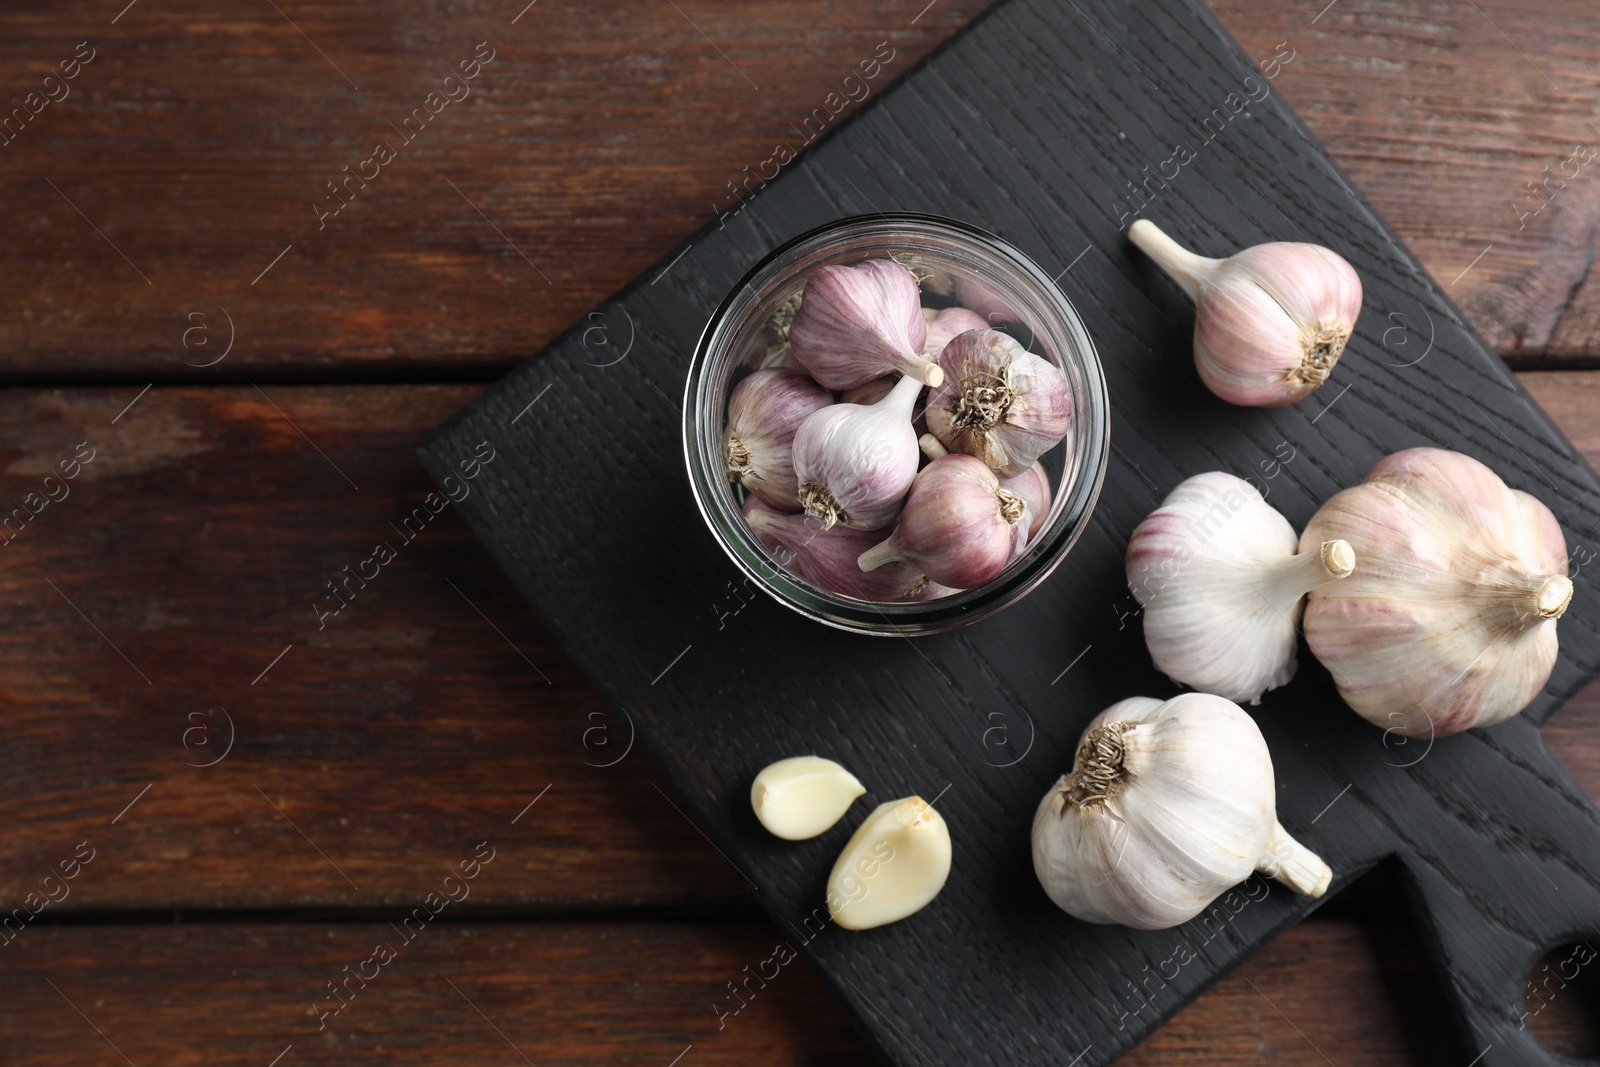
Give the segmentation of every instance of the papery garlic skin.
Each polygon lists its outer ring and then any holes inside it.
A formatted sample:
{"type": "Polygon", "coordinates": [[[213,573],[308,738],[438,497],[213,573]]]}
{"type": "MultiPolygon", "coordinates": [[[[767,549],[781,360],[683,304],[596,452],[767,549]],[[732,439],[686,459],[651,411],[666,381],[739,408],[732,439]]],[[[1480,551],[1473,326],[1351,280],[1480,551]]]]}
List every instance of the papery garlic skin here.
{"type": "Polygon", "coordinates": [[[768,831],[785,840],[806,840],[817,836],[833,827],[865,789],[855,776],[835,761],[816,756],[786,758],[769,765],[756,775],[751,788],[751,804],[756,817],[768,831]]]}
{"type": "Polygon", "coordinates": [[[904,919],[932,902],[947,881],[952,863],[952,847],[948,826],[936,810],[920,797],[914,796],[880,805],[862,823],[838,857],[827,882],[827,903],[832,920],[843,929],[864,930],[904,919]]]}
{"type": "Polygon", "coordinates": [[[1266,744],[1255,722],[1233,702],[1210,694],[1188,693],[1164,702],[1138,696],[1113,705],[1091,722],[1080,743],[1073,772],[1060,778],[1038,805],[1031,834],[1037,879],[1057,906],[1085,922],[1121,924],[1141,929],[1164,929],[1188,922],[1225,891],[1257,871],[1274,877],[1306,896],[1320,897],[1331,883],[1332,871],[1277,823],[1274,772],[1266,744]]]}
{"type": "Polygon", "coordinates": [[[943,378],[937,363],[921,355],[927,329],[916,281],[905,267],[890,259],[872,259],[853,266],[830,265],[819,268],[807,281],[804,298],[789,330],[791,352],[819,383],[832,390],[847,390],[889,373],[909,376],[931,386],[943,378]]]}
{"type": "Polygon", "coordinates": [[[801,503],[806,513],[822,520],[826,529],[840,522],[857,529],[874,530],[893,522],[917,472],[919,452],[911,415],[922,385],[917,379],[903,377],[885,398],[873,405],[838,404],[816,411],[802,422],[794,437],[793,456],[801,503]]]}
{"type": "Polygon", "coordinates": [[[832,404],[832,394],[800,371],[772,369],[756,371],[740,381],[730,394],[723,448],[725,471],[730,480],[747,488],[769,505],[789,511],[800,510],[799,490],[792,458],[793,439],[800,424],[809,415],[832,404]]]}
{"type": "Polygon", "coordinates": [[[1302,537],[1302,545],[1335,536],[1350,541],[1362,562],[1350,581],[1312,592],[1304,618],[1308,646],[1328,668],[1346,702],[1368,722],[1411,738],[1433,738],[1503,721],[1525,709],[1547,682],[1558,655],[1557,622],[1573,595],[1564,536],[1550,509],[1529,494],[1509,488],[1491,469],[1466,455],[1441,449],[1417,447],[1381,459],[1362,484],[1336,494],[1315,514],[1302,537]]]}
{"type": "Polygon", "coordinates": [[[1300,540],[1289,523],[1251,484],[1225,472],[1206,472],[1183,481],[1134,531],[1125,554],[1129,587],[1143,607],[1143,632],[1155,666],[1178,683],[1236,701],[1258,704],[1263,692],[1286,684],[1297,673],[1298,625],[1310,589],[1347,577],[1356,567],[1356,555],[1344,540],[1308,543],[1304,553],[1296,555],[1300,540]]]}
{"type": "Polygon", "coordinates": [[[944,383],[931,393],[926,410],[929,429],[949,451],[975,456],[1006,478],[1021,474],[1042,454],[1062,440],[1070,426],[1073,409],[1071,389],[1064,374],[1055,365],[1026,351],[1013,337],[993,330],[972,331],[955,336],[943,349],[939,359],[945,373],[944,383]]]}
{"type": "Polygon", "coordinates": [[[881,540],[881,532],[856,530],[839,524],[827,530],[821,520],[801,514],[790,514],[771,508],[752,495],[741,511],[757,539],[777,563],[811,584],[830,592],[872,602],[898,602],[925,599],[928,580],[918,569],[908,563],[895,562],[867,574],[857,564],[858,557],[881,540]]]}
{"type": "Polygon", "coordinates": [[[1129,237],[1194,299],[1197,307],[1194,346],[1195,364],[1206,387],[1227,402],[1248,406],[1283,406],[1299,400],[1326,381],[1348,342],[1361,309],[1362,288],[1359,276],[1346,260],[1326,247],[1306,243],[1272,242],[1249,247],[1225,259],[1207,259],[1181,247],[1149,220],[1139,219],[1129,227],[1129,237]]]}
{"type": "Polygon", "coordinates": [[[889,539],[860,555],[859,566],[868,572],[898,560],[911,564],[936,583],[960,589],[977,587],[993,579],[1025,548],[1027,538],[1026,505],[1022,498],[1001,487],[993,471],[972,456],[951,454],[935,460],[917,474],[901,513],[900,522],[889,539]]]}
{"type": "MultiPolygon", "coordinates": [[[[922,349],[923,355],[937,362],[946,345],[959,334],[974,330],[986,330],[991,326],[983,317],[962,307],[951,307],[939,311],[929,318],[926,338],[922,349]]],[[[931,309],[923,308],[925,318],[931,309]]]]}

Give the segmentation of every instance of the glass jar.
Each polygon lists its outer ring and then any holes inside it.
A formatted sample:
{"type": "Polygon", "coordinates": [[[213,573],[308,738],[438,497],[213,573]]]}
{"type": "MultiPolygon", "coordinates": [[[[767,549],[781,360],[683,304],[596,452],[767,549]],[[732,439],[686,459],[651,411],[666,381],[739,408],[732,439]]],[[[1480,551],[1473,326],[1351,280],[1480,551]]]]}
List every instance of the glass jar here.
{"type": "Polygon", "coordinates": [[[1109,407],[1103,373],[1092,343],[1074,308],[1046,273],[1022,253],[998,237],[958,221],[931,215],[900,213],[844,218],[797,237],[768,254],[741,279],[718,307],[699,340],[687,377],[683,429],[686,464],[697,505],[720,546],[754,583],[790,609],[828,626],[869,635],[918,635],[950,630],[992,615],[1027,595],[1058,566],[1086,527],[1103,482],[1109,446],[1109,407]],[[808,277],[819,267],[885,257],[895,258],[922,279],[925,304],[966,306],[1065,373],[1072,393],[1074,416],[1065,439],[1040,458],[1050,479],[1053,498],[1048,520],[1023,553],[987,584],[933,599],[884,603],[856,599],[814,586],[782,565],[762,545],[740,514],[744,491],[726,478],[722,449],[728,397],[735,383],[753,369],[752,353],[764,352],[773,335],[767,323],[777,307],[801,292],[808,277]]]}

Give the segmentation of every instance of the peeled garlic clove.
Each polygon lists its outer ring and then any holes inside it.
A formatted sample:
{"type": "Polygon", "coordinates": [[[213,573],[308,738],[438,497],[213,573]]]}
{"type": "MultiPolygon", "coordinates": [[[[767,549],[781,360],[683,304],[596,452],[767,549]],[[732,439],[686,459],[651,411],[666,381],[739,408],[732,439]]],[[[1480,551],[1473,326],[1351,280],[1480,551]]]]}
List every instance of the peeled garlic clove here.
{"type": "Polygon", "coordinates": [[[868,572],[897,560],[909,562],[936,583],[957,588],[971,588],[994,579],[1026,544],[1025,504],[1021,497],[1001,487],[993,471],[971,456],[952,454],[933,461],[917,474],[901,513],[899,525],[889,539],[860,555],[859,566],[868,572]]]}
{"type": "Polygon", "coordinates": [[[1028,520],[1027,539],[1030,544],[1036,538],[1048,518],[1052,502],[1052,492],[1048,476],[1041,463],[1035,462],[1032,466],[1015,476],[1002,479],[999,485],[1023,499],[1027,509],[1026,514],[1028,520]]]}
{"type": "Polygon", "coordinates": [[[829,830],[865,790],[859,781],[838,763],[815,755],[780,759],[757,774],[751,787],[751,801],[756,817],[770,833],[787,840],[806,840],[829,830]]]}
{"type": "MultiPolygon", "coordinates": [[[[943,349],[956,336],[967,331],[988,329],[990,325],[983,317],[962,307],[950,307],[937,312],[928,321],[927,335],[922,350],[923,354],[931,360],[938,361],[943,349]]],[[[923,312],[926,317],[931,309],[924,308],[923,312]]]]}
{"type": "Polygon", "coordinates": [[[1225,472],[1209,472],[1186,479],[1135,530],[1125,555],[1129,587],[1143,606],[1144,635],[1155,666],[1178,683],[1241,702],[1259,703],[1263,692],[1287,684],[1297,670],[1298,628],[1307,592],[1350,575],[1357,559],[1348,542],[1336,539],[1306,543],[1304,553],[1295,555],[1300,542],[1287,520],[1268,504],[1253,485],[1225,472]]]}
{"type": "Polygon", "coordinates": [[[788,336],[793,354],[818,382],[833,390],[845,390],[887,374],[901,374],[931,385],[943,378],[938,364],[921,355],[927,329],[916,281],[905,267],[889,259],[874,259],[852,266],[826,266],[818,269],[807,281],[804,298],[791,326],[788,336]]]}
{"type": "Polygon", "coordinates": [[[800,423],[813,412],[832,405],[831,393],[799,371],[771,369],[756,371],[740,381],[730,394],[723,450],[726,474],[731,481],[743,485],[771,506],[793,511],[801,507],[792,454],[793,440],[800,423]]]}
{"type": "Polygon", "coordinates": [[[952,852],[949,830],[943,818],[922,798],[914,796],[880,805],[863,822],[842,851],[827,881],[827,905],[834,922],[844,929],[862,930],[883,925],[908,917],[931,902],[945,884],[951,868],[952,852]]]}
{"type": "Polygon", "coordinates": [[[1259,870],[1307,896],[1320,897],[1331,883],[1332,871],[1277,823],[1273,765],[1265,741],[1253,720],[1233,702],[1210,694],[1187,693],[1165,702],[1136,696],[1112,706],[1091,722],[1080,743],[1072,773],[1060,777],[1038,805],[1031,835],[1036,876],[1054,903],[1081,920],[1151,929],[1171,928],[1195,917],[1225,891],[1259,870]]]}
{"type": "Polygon", "coordinates": [[[1522,711],[1547,683],[1558,654],[1557,623],[1572,595],[1564,537],[1551,511],[1532,496],[1510,488],[1487,466],[1458,452],[1418,447],[1380,460],[1362,484],[1338,493],[1315,514],[1302,537],[1302,546],[1330,538],[1348,539],[1361,559],[1361,568],[1347,582],[1313,591],[1305,613],[1305,634],[1311,650],[1329,669],[1346,702],[1368,721],[1406,736],[1429,739],[1500,722],[1522,711]]]}
{"type": "Polygon", "coordinates": [[[1062,440],[1069,427],[1073,409],[1070,385],[1056,365],[1029,353],[1009,335],[987,329],[964,332],[949,341],[939,357],[945,373],[944,384],[932,391],[927,408],[928,429],[950,450],[979,458],[1005,478],[1021,474],[1043,453],[1062,440]]]}
{"type": "Polygon", "coordinates": [[[744,505],[743,514],[753,533],[776,562],[811,584],[831,592],[873,602],[898,602],[924,599],[928,580],[914,566],[899,561],[869,573],[864,573],[857,564],[858,557],[881,539],[881,533],[857,530],[841,525],[825,530],[821,521],[808,515],[779,512],[752,496],[744,505]]]}
{"type": "Polygon", "coordinates": [[[1327,379],[1351,335],[1362,304],[1360,277],[1346,260],[1325,247],[1306,243],[1272,242],[1254,246],[1225,259],[1209,259],[1186,251],[1149,220],[1139,219],[1129,227],[1129,237],[1194,299],[1197,305],[1194,350],[1197,369],[1208,389],[1227,402],[1249,406],[1281,406],[1300,400],[1327,379]]]}
{"type": "Polygon", "coordinates": [[[911,415],[922,386],[918,379],[903,377],[885,398],[872,405],[838,404],[815,412],[802,422],[794,438],[793,455],[802,506],[807,514],[822,520],[826,530],[838,522],[859,529],[878,529],[894,521],[918,468],[918,446],[911,415]]]}

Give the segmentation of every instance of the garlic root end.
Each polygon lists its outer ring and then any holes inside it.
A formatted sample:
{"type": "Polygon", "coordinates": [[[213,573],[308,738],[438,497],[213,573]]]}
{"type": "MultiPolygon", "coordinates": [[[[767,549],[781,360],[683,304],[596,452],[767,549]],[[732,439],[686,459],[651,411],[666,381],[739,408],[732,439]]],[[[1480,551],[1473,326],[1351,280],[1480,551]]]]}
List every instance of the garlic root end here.
{"type": "Polygon", "coordinates": [[[1300,894],[1313,898],[1319,898],[1324,895],[1332,880],[1332,869],[1318,856],[1296,840],[1279,823],[1275,823],[1266,853],[1257,864],[1256,871],[1283,883],[1300,894]]]}
{"type": "Polygon", "coordinates": [[[1180,245],[1148,219],[1138,219],[1128,229],[1129,239],[1185,290],[1190,299],[1197,299],[1200,279],[1217,261],[1196,255],[1180,245]]]}

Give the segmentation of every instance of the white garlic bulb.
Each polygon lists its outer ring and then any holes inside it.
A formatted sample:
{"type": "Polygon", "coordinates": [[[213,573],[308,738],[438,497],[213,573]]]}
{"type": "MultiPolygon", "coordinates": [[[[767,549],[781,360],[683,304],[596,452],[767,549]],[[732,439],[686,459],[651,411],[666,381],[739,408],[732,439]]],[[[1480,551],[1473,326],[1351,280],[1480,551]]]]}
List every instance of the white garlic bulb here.
{"type": "Polygon", "coordinates": [[[891,259],[871,259],[853,266],[831,265],[819,268],[808,279],[801,304],[787,335],[792,353],[820,384],[834,390],[849,389],[886,374],[902,374],[935,386],[943,377],[938,364],[921,354],[927,331],[916,280],[906,268],[891,259]]]}
{"type": "Polygon", "coordinates": [[[1324,894],[1333,874],[1324,862],[1289,835],[1277,821],[1274,773],[1269,751],[1256,723],[1233,702],[1210,694],[1190,693],[1165,701],[1135,696],[1111,706],[1090,723],[1077,751],[1074,769],[1055,783],[1037,808],[1032,833],[1034,868],[1039,881],[1055,904],[1081,920],[1155,930],[1173,927],[1194,918],[1222,893],[1258,870],[1313,898],[1324,894]]]}
{"type": "Polygon", "coordinates": [[[1288,683],[1297,670],[1298,627],[1307,592],[1349,575],[1355,567],[1355,553],[1344,539],[1311,543],[1297,556],[1299,541],[1287,520],[1268,504],[1253,485],[1225,472],[1209,472],[1186,479],[1135,530],[1125,555],[1128,584],[1143,607],[1144,636],[1155,665],[1176,682],[1239,702],[1259,703],[1262,693],[1288,683]]]}
{"type": "Polygon", "coordinates": [[[1061,370],[1050,362],[1026,351],[1013,337],[993,330],[972,330],[953,337],[939,355],[945,381],[930,394],[926,415],[929,429],[949,451],[975,456],[1005,478],[1021,474],[1042,454],[1063,439],[1069,427],[1073,409],[1070,385],[1061,370]]]}
{"type": "Polygon", "coordinates": [[[793,441],[793,461],[804,513],[822,520],[825,530],[840,522],[860,530],[880,529],[894,520],[917,472],[919,451],[912,421],[914,405],[922,387],[919,380],[904,376],[884,398],[873,405],[837,404],[814,412],[800,424],[793,441]]]}
{"type": "Polygon", "coordinates": [[[1279,407],[1300,400],[1327,379],[1351,335],[1363,301],[1360,278],[1348,262],[1328,248],[1308,243],[1272,242],[1253,246],[1224,259],[1211,259],[1188,252],[1147,219],[1136,220],[1128,229],[1129,238],[1184,289],[1197,304],[1193,354],[1202,381],[1213,393],[1232,404],[1279,407]]]}
{"type": "Polygon", "coordinates": [[[1547,682],[1558,654],[1557,622],[1573,596],[1564,537],[1551,511],[1532,496],[1510,488],[1487,466],[1458,452],[1420,447],[1390,455],[1376,465],[1362,484],[1338,493],[1315,514],[1302,537],[1302,545],[1335,536],[1351,542],[1362,561],[1352,580],[1312,592],[1306,611],[1305,632],[1311,651],[1328,667],[1346,702],[1369,722],[1409,737],[1433,738],[1500,722],[1524,710],[1547,682]]]}
{"type": "Polygon", "coordinates": [[[780,760],[764,768],[754,779],[751,789],[751,807],[763,827],[776,836],[788,840],[805,840],[819,835],[835,825],[865,788],[849,771],[834,761],[815,756],[802,756],[780,760]]]}
{"type": "Polygon", "coordinates": [[[944,819],[918,795],[880,805],[867,818],[845,846],[832,869],[827,884],[827,904],[833,921],[844,929],[863,930],[904,919],[932,901],[947,881],[952,861],[951,837],[944,819]]]}
{"type": "Polygon", "coordinates": [[[908,564],[934,582],[957,589],[975,588],[992,580],[1025,550],[1030,526],[1025,499],[1002,487],[993,471],[972,456],[951,454],[936,459],[917,474],[902,509],[899,523],[890,538],[860,554],[859,569],[870,573],[881,567],[908,564]]]}
{"type": "Polygon", "coordinates": [[[730,394],[723,448],[725,470],[729,480],[742,485],[772,507],[794,512],[801,508],[792,456],[793,439],[800,424],[811,414],[832,404],[832,394],[802,372],[782,369],[758,370],[740,381],[730,394]]]}

